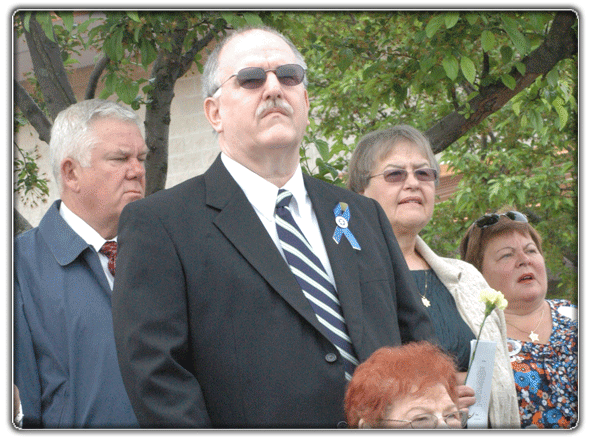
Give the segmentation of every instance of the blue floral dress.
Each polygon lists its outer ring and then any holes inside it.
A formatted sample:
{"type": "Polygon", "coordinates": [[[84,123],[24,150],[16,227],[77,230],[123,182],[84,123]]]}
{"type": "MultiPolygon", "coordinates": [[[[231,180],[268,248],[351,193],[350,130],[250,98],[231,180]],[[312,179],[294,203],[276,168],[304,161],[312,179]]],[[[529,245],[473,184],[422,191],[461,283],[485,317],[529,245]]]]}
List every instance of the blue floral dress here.
{"type": "Polygon", "coordinates": [[[519,403],[521,427],[534,426],[541,428],[571,428],[576,425],[578,416],[577,345],[577,319],[572,319],[562,314],[577,308],[567,300],[547,300],[551,308],[553,324],[553,330],[548,344],[542,344],[509,339],[509,348],[519,403]]]}

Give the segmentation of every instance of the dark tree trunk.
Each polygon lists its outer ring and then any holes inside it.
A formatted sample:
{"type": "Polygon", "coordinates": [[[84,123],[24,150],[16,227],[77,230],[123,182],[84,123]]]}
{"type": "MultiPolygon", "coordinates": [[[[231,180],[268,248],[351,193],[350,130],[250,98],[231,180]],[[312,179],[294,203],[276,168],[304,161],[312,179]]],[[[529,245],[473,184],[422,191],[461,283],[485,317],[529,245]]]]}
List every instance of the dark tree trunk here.
{"type": "Polygon", "coordinates": [[[59,112],[76,102],[76,98],[67,76],[61,56],[61,52],[58,44],[47,37],[40,24],[32,18],[29,23],[29,32],[25,31],[25,37],[30,53],[36,78],[38,82],[52,120],[56,117],[59,112]]]}
{"type": "Polygon", "coordinates": [[[194,56],[210,43],[216,37],[216,32],[212,31],[196,43],[185,55],[181,56],[186,30],[179,28],[173,33],[172,44],[175,49],[171,52],[164,50],[160,51],[152,69],[151,79],[155,85],[148,95],[148,103],[146,108],[145,129],[146,143],[150,151],[146,163],[146,177],[147,181],[146,196],[165,188],[168,165],[169,127],[171,118],[170,111],[171,103],[174,96],[174,87],[177,80],[189,70],[194,61],[194,56]]]}

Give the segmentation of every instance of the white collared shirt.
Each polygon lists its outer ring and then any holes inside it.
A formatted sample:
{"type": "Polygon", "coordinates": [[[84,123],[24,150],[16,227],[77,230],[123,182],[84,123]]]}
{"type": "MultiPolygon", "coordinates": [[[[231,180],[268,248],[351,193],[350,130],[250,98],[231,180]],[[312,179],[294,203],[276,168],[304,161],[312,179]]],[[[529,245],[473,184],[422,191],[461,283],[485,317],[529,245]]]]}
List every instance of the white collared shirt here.
{"type": "MultiPolygon", "coordinates": [[[[63,201],[60,204],[59,212],[61,216],[66,222],[85,242],[94,247],[98,254],[102,266],[108,281],[111,290],[113,289],[114,279],[108,268],[108,257],[105,255],[99,252],[102,247],[107,240],[103,238],[100,234],[81,218],[70,210],[63,201]]],[[[117,240],[116,237],[110,240],[117,240]]]]}
{"type": "MultiPolygon", "coordinates": [[[[286,261],[276,228],[274,213],[279,188],[226,155],[222,152],[221,159],[226,168],[245,194],[282,256],[286,261]]],[[[289,205],[293,217],[324,267],[332,283],[335,284],[332,271],[323,240],[312,204],[305,187],[301,169],[299,165],[293,176],[282,188],[292,193],[293,197],[289,205]]]]}

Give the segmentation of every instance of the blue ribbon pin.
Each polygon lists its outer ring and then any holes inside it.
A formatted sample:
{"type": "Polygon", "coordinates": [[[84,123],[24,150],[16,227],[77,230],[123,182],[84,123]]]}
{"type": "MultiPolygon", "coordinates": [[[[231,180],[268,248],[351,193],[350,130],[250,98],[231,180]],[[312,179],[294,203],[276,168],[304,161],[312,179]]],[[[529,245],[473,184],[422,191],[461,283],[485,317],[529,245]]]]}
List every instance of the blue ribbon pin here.
{"type": "Polygon", "coordinates": [[[341,239],[342,235],[345,235],[351,245],[353,249],[360,250],[361,248],[359,244],[350,230],[349,231],[348,224],[351,216],[350,211],[347,204],[343,202],[339,202],[334,209],[335,220],[337,225],[333,237],[334,241],[339,244],[341,239]]]}

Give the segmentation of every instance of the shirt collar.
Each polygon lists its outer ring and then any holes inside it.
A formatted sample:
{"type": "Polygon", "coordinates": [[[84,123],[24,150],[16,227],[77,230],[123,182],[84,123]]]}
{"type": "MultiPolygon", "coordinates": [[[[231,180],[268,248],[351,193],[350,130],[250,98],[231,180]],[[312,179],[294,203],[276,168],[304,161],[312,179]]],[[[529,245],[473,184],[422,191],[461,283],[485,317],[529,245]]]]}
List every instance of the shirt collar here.
{"type": "MultiPolygon", "coordinates": [[[[62,217],[71,228],[75,232],[88,244],[94,247],[98,253],[106,241],[100,234],[81,218],[70,210],[63,201],[60,204],[59,212],[62,217]]],[[[116,241],[116,237],[112,240],[116,241]]]]}
{"type": "MultiPolygon", "coordinates": [[[[268,220],[273,220],[277,196],[279,188],[278,187],[229,157],[222,152],[221,157],[223,163],[229,172],[244,192],[247,198],[254,208],[268,220]]],[[[290,206],[296,214],[302,206],[309,202],[304,183],[301,167],[297,166],[295,173],[290,179],[282,188],[291,192],[293,196],[290,206]]]]}

